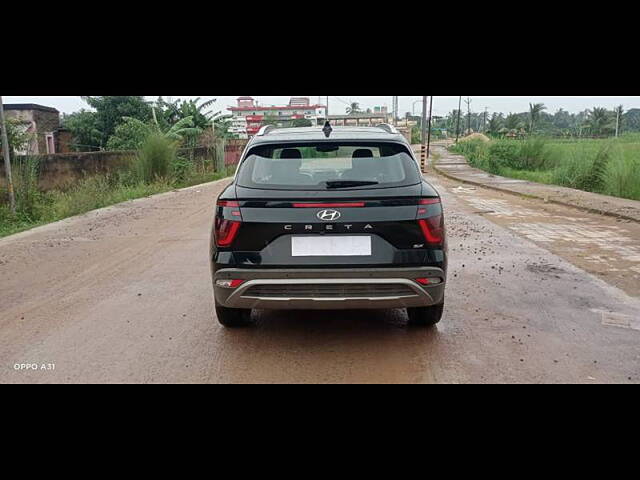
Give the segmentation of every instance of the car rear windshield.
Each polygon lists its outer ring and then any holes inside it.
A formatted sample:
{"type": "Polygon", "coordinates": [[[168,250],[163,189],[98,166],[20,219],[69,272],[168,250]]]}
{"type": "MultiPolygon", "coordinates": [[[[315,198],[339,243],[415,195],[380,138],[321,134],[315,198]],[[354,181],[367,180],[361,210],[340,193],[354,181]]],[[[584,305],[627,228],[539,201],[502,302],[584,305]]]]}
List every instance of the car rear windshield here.
{"type": "Polygon", "coordinates": [[[239,186],[264,189],[309,190],[359,189],[385,188],[418,184],[421,177],[416,163],[409,154],[405,146],[395,143],[352,143],[325,142],[321,143],[262,145],[252,148],[240,167],[235,181],[239,186]]]}

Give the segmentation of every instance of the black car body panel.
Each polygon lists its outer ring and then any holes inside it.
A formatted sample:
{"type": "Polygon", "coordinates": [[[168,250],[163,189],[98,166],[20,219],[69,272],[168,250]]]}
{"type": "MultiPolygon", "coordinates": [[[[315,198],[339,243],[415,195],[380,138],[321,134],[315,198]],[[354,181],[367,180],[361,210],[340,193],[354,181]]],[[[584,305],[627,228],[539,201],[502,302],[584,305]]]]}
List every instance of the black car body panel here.
{"type": "MultiPolygon", "coordinates": [[[[431,244],[425,240],[425,220],[436,218],[442,224],[442,209],[437,191],[418,174],[416,182],[401,186],[365,185],[343,188],[304,187],[252,188],[238,184],[237,178],[219,195],[215,223],[220,232],[233,228],[232,243],[228,245],[217,245],[215,228],[212,232],[210,257],[216,302],[227,307],[240,308],[283,308],[287,299],[286,308],[378,308],[432,305],[442,301],[446,279],[447,259],[446,237],[443,229],[441,241],[431,244]],[[292,250],[294,237],[341,237],[370,237],[370,254],[294,256],[292,250]],[[240,286],[235,290],[215,283],[220,280],[236,280],[240,286]],[[419,272],[432,279],[430,285],[421,285],[414,280],[419,272]],[[342,281],[352,285],[335,290],[342,281]],[[372,278],[376,279],[367,291],[365,286],[372,278]],[[279,287],[284,293],[279,297],[274,293],[279,287]],[[326,220],[326,215],[338,215],[335,219],[326,220]],[[250,292],[260,292],[261,298],[252,296],[250,292]],[[303,293],[312,297],[297,297],[303,293]]],[[[376,145],[384,143],[403,149],[415,164],[410,168],[418,168],[409,144],[399,135],[375,128],[363,129],[352,128],[338,129],[327,139],[319,128],[277,130],[267,135],[254,137],[245,150],[238,171],[256,146],[293,144],[300,146],[309,141],[309,145],[340,141],[340,145],[376,145]]]]}

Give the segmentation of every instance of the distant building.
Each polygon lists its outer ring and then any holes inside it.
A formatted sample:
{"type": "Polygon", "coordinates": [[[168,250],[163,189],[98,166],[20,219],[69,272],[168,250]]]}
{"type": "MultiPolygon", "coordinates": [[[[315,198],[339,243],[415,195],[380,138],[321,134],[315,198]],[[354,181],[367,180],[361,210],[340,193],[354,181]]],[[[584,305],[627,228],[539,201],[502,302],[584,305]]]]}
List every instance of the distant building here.
{"type": "Polygon", "coordinates": [[[309,119],[314,125],[318,124],[320,119],[324,119],[326,112],[326,106],[319,104],[311,104],[309,97],[292,97],[287,106],[267,106],[259,105],[252,97],[246,96],[242,96],[237,99],[237,106],[228,108],[232,113],[232,124],[233,132],[243,138],[242,135],[249,136],[255,135],[264,124],[266,120],[273,122],[278,126],[289,126],[294,120],[301,119],[309,119]]]}
{"type": "Polygon", "coordinates": [[[239,138],[245,139],[248,138],[247,131],[247,118],[242,116],[234,116],[229,119],[230,123],[229,125],[228,132],[235,135],[239,138]]]}
{"type": "Polygon", "coordinates": [[[59,111],[54,108],[36,104],[5,104],[4,107],[6,118],[16,120],[22,125],[24,131],[32,135],[32,140],[23,150],[14,152],[19,155],[33,154],[34,155],[42,154],[65,153],[70,151],[71,135],[69,131],[60,127],[60,118],[59,111]]]}

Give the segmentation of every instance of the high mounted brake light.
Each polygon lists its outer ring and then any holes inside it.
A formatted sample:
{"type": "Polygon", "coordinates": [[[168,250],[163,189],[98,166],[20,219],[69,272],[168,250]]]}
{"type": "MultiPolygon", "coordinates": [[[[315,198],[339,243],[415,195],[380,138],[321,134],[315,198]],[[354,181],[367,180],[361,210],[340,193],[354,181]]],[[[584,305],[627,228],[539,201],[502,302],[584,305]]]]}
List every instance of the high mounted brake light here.
{"type": "Polygon", "coordinates": [[[294,203],[293,206],[295,208],[337,208],[360,207],[364,207],[366,203],[362,202],[345,202],[343,203],[294,203]]]}

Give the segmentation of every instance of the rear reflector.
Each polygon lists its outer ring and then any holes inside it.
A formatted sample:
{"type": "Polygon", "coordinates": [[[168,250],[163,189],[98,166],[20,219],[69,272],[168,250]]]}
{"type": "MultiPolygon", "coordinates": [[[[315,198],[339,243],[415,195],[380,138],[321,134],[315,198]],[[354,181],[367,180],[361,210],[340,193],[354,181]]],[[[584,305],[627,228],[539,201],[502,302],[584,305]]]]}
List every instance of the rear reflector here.
{"type": "Polygon", "coordinates": [[[220,279],[215,282],[216,286],[218,286],[226,288],[235,288],[242,284],[245,280],[243,279],[220,279]]]}
{"type": "Polygon", "coordinates": [[[438,277],[430,277],[426,278],[419,278],[415,279],[416,282],[421,284],[424,285],[432,285],[441,283],[441,279],[438,277]]]}
{"type": "Polygon", "coordinates": [[[364,202],[352,202],[348,203],[294,203],[293,206],[295,208],[337,208],[362,207],[366,206],[364,202]]]}

